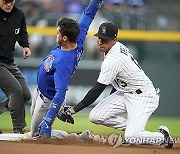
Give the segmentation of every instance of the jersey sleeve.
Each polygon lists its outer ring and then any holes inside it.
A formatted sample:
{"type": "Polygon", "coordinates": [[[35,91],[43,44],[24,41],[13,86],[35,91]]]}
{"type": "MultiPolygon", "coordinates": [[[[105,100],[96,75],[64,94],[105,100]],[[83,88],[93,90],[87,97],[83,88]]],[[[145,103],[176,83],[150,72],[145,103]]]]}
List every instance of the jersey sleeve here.
{"type": "Polygon", "coordinates": [[[118,72],[121,68],[121,63],[115,60],[109,59],[105,59],[102,64],[101,66],[101,70],[98,78],[97,81],[98,82],[102,84],[103,84],[107,85],[112,84],[113,81],[118,73],[118,72]]]}
{"type": "Polygon", "coordinates": [[[19,34],[17,40],[20,46],[25,47],[29,47],[28,34],[26,24],[25,14],[20,10],[21,16],[22,16],[21,23],[20,33],[19,34]]]}
{"type": "Polygon", "coordinates": [[[89,27],[93,20],[100,6],[101,6],[102,0],[91,0],[90,4],[88,6],[82,14],[78,22],[80,27],[80,33],[78,37],[78,43],[83,44],[84,41],[86,37],[89,27]]]}
{"type": "Polygon", "coordinates": [[[74,110],[76,113],[80,111],[94,102],[95,102],[95,101],[100,95],[104,90],[106,87],[106,85],[102,84],[101,84],[97,82],[91,90],[89,90],[89,91],[80,103],[77,104],[74,108],[74,110]]]}
{"type": "Polygon", "coordinates": [[[56,102],[57,103],[62,104],[63,100],[64,102],[66,92],[68,87],[68,86],[72,73],[71,69],[70,69],[68,64],[64,62],[65,63],[60,63],[56,65],[56,69],[57,68],[55,71],[54,76],[55,87],[56,93],[52,101],[52,102],[56,102]]]}

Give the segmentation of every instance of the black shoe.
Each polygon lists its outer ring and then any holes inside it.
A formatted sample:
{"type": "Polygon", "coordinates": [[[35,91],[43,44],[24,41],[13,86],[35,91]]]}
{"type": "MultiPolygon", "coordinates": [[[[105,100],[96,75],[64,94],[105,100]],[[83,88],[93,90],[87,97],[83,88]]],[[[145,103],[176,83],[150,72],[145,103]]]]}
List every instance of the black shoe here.
{"type": "Polygon", "coordinates": [[[161,132],[164,136],[164,143],[163,144],[165,148],[170,149],[172,148],[174,143],[173,139],[170,135],[169,130],[166,126],[161,125],[159,128],[159,132],[161,132]]]}
{"type": "Polygon", "coordinates": [[[24,134],[25,132],[26,131],[22,128],[14,128],[12,132],[12,133],[19,134],[24,134]]]}
{"type": "Polygon", "coordinates": [[[2,134],[2,131],[0,129],[0,134],[2,134]]]}

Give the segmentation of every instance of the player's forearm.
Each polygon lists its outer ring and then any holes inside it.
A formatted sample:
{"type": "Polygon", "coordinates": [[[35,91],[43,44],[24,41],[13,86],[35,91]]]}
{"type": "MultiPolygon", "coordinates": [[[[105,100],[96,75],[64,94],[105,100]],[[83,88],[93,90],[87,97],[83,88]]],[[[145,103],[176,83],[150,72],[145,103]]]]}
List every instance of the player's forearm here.
{"type": "Polygon", "coordinates": [[[52,102],[57,102],[60,106],[62,104],[65,98],[66,92],[67,91],[63,89],[68,89],[65,87],[63,88],[59,89],[61,88],[59,88],[56,93],[52,100],[52,102]]]}
{"type": "Polygon", "coordinates": [[[81,31],[79,37],[79,42],[80,40],[82,44],[83,43],[86,37],[88,29],[89,29],[89,27],[93,20],[99,8],[101,3],[102,3],[102,0],[92,0],[88,6],[85,10],[80,18],[78,23],[79,23],[81,31]]]}
{"type": "Polygon", "coordinates": [[[88,6],[83,13],[79,21],[79,24],[84,24],[88,25],[88,28],[94,18],[96,14],[102,3],[102,0],[92,0],[88,6]]]}
{"type": "Polygon", "coordinates": [[[88,6],[84,12],[84,14],[92,18],[94,18],[98,10],[101,6],[102,4],[102,0],[91,0],[90,4],[88,6]]]}
{"type": "Polygon", "coordinates": [[[61,105],[63,102],[65,98],[65,91],[61,90],[62,91],[57,92],[53,99],[51,103],[48,111],[46,115],[46,117],[51,118],[53,120],[58,112],[61,106],[61,105]]]}
{"type": "Polygon", "coordinates": [[[106,85],[101,84],[97,82],[95,86],[88,92],[82,101],[73,108],[75,112],[76,113],[88,106],[94,102],[100,95],[104,90],[106,87],[106,85]]]}
{"type": "Polygon", "coordinates": [[[103,0],[91,0],[90,5],[94,5],[93,6],[98,8],[101,7],[101,6],[103,2],[103,0]]]}
{"type": "Polygon", "coordinates": [[[51,102],[50,106],[48,110],[48,111],[43,119],[47,121],[48,123],[52,123],[50,124],[52,125],[57,114],[60,108],[60,105],[58,103],[52,102],[51,102]]]}

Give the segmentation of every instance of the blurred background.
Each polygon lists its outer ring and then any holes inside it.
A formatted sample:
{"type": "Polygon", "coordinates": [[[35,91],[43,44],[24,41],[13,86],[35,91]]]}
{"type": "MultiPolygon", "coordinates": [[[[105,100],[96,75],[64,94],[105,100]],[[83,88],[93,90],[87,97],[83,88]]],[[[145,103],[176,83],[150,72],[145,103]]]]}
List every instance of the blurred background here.
{"type": "MultiPolygon", "coordinates": [[[[153,115],[162,116],[171,116],[180,117],[180,31],[180,0],[104,0],[104,3],[93,22],[90,28],[85,44],[85,52],[77,70],[70,83],[66,99],[68,105],[75,105],[84,97],[86,93],[93,85],[95,83],[98,76],[103,57],[104,56],[97,51],[96,38],[92,36],[98,29],[99,25],[105,21],[109,21],[115,23],[119,29],[118,39],[128,47],[143,69],[153,82],[155,87],[159,87],[161,91],[160,105],[153,115]]],[[[89,2],[89,0],[16,0],[16,5],[23,9],[26,16],[26,20],[28,28],[30,45],[32,56],[27,60],[22,60],[22,49],[18,44],[16,45],[15,60],[18,65],[21,69],[27,81],[32,92],[36,84],[36,77],[39,64],[56,43],[56,23],[59,18],[66,16],[78,20],[82,12],[89,2]]],[[[90,109],[97,103],[109,94],[111,87],[108,87],[106,90],[89,109],[90,109]]],[[[0,101],[5,98],[4,94],[0,91],[0,101]]],[[[27,109],[30,105],[30,102],[27,106],[27,109]]],[[[82,112],[89,112],[85,110],[82,112]]]]}

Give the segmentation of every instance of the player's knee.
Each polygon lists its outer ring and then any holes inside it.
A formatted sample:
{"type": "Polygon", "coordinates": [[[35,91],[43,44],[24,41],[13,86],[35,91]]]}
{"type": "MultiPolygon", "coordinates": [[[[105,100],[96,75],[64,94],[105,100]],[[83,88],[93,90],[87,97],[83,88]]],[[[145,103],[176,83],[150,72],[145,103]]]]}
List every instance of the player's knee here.
{"type": "Polygon", "coordinates": [[[30,101],[31,99],[31,94],[29,93],[25,94],[24,95],[24,102],[26,103],[30,101]]]}
{"type": "Polygon", "coordinates": [[[90,112],[89,116],[89,120],[94,123],[97,124],[99,123],[99,117],[97,116],[98,115],[93,112],[90,112]]]}
{"type": "Polygon", "coordinates": [[[89,120],[94,123],[95,123],[96,119],[95,121],[95,115],[90,112],[89,116],[89,120]]]}

